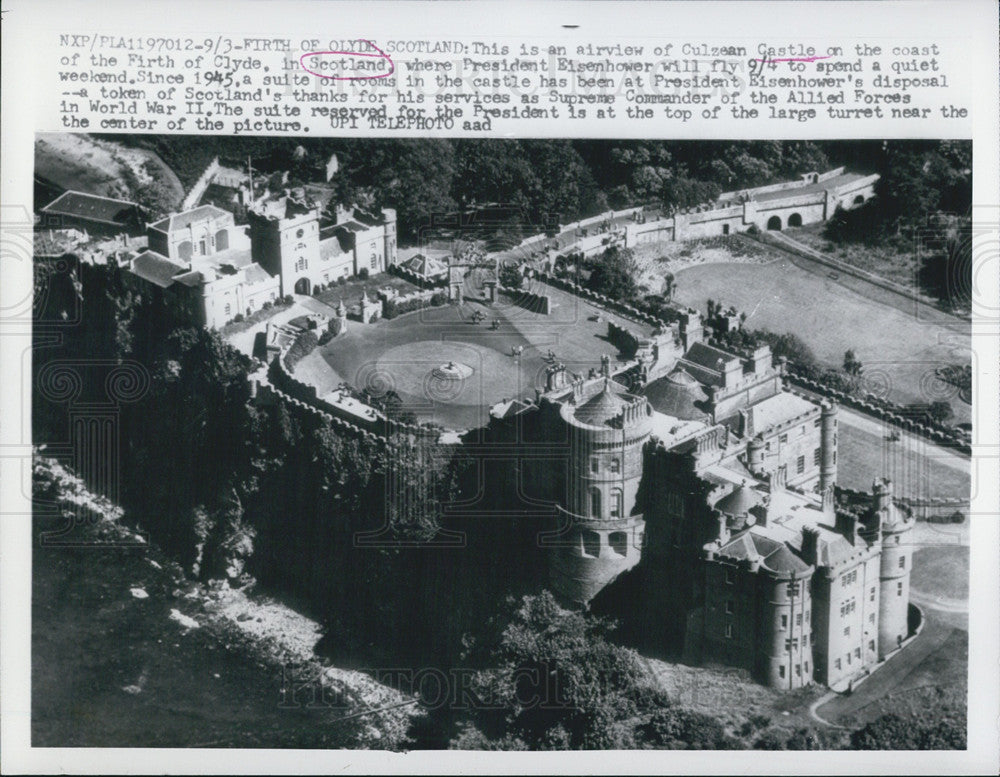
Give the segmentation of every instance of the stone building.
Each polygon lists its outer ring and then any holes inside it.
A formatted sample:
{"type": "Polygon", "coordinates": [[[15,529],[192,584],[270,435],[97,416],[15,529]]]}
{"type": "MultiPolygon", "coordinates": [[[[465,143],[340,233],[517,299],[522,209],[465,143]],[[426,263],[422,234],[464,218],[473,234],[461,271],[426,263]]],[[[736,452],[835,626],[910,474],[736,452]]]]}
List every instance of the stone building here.
{"type": "Polygon", "coordinates": [[[599,375],[576,377],[559,364],[547,369],[545,387],[533,402],[506,402],[494,407],[490,429],[496,440],[517,441],[526,455],[518,464],[520,487],[536,501],[552,500],[558,518],[541,543],[548,555],[551,588],[567,606],[585,607],[606,590],[625,584],[650,648],[675,652],[691,663],[714,662],[744,668],[761,682],[778,689],[795,689],[817,681],[841,689],[864,677],[911,635],[908,581],[912,559],[907,537],[914,520],[894,505],[890,482],[875,483],[872,503],[859,513],[836,506],[834,492],[837,468],[837,408],[829,402],[808,399],[784,389],[784,364],[774,363],[766,346],[741,356],[704,341],[699,317],[691,311],[661,339],[654,371],[662,375],[637,391],[626,389],[626,375],[613,376],[606,357],[599,375]],[[526,452],[545,447],[549,460],[533,459],[526,452]]]}
{"type": "Polygon", "coordinates": [[[208,205],[166,217],[147,226],[148,248],[130,259],[126,279],[140,291],[158,293],[178,317],[204,327],[221,327],[238,315],[250,315],[278,297],[279,281],[252,260],[250,243],[244,228],[236,226],[232,214],[214,206],[208,205]]]}
{"type": "Polygon", "coordinates": [[[320,229],[320,206],[304,194],[304,190],[295,190],[265,199],[248,213],[254,258],[268,273],[281,277],[281,294],[310,294],[317,285],[325,285],[357,274],[364,270],[372,275],[384,271],[397,262],[396,215],[393,209],[384,209],[376,216],[356,210],[352,213],[338,208],[336,223],[320,229]]]}

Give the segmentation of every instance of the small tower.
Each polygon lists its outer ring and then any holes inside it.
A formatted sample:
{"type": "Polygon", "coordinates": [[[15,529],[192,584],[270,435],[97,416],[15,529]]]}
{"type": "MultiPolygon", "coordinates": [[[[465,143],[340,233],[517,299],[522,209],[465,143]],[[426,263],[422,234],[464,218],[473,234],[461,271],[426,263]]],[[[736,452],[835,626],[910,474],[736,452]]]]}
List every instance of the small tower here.
{"type": "Polygon", "coordinates": [[[342,299],[338,303],[336,310],[336,319],[339,323],[338,333],[342,334],[347,331],[347,310],[342,299]]]}
{"type": "Polygon", "coordinates": [[[912,549],[909,539],[914,519],[899,510],[893,502],[892,482],[886,478],[873,484],[873,523],[877,521],[881,525],[882,545],[880,572],[879,626],[879,639],[878,650],[880,659],[898,648],[908,635],[909,584],[912,561],[912,549]]]}
{"type": "Polygon", "coordinates": [[[836,453],[837,449],[837,407],[833,402],[823,401],[821,405],[820,468],[818,491],[823,493],[836,483],[837,475],[836,453]]]}

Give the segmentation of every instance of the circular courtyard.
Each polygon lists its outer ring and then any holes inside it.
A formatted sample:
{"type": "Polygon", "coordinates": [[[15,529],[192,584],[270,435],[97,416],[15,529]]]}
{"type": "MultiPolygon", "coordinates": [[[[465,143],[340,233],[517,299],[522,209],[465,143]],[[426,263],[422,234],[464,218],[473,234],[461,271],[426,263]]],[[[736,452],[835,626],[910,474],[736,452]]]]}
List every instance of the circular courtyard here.
{"type": "Polygon", "coordinates": [[[534,397],[535,389],[544,386],[546,368],[555,361],[564,364],[571,373],[586,374],[591,368],[598,369],[604,353],[615,359],[618,351],[607,339],[608,320],[616,317],[605,313],[599,318],[589,306],[557,289],[546,289],[553,302],[551,314],[545,315],[513,305],[508,299],[491,306],[474,301],[427,308],[392,319],[366,324],[349,321],[347,331],[318,350],[337,379],[379,397],[394,391],[419,421],[432,421],[451,429],[468,429],[488,424],[490,407],[503,400],[534,397]]]}

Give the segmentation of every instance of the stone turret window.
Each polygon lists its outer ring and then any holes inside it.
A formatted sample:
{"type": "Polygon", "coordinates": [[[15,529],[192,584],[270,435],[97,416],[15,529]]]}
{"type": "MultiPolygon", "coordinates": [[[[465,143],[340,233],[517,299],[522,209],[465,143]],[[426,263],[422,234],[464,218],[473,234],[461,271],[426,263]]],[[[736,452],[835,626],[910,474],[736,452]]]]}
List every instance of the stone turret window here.
{"type": "Polygon", "coordinates": [[[725,610],[726,614],[734,614],[734,604],[732,600],[727,600],[725,603],[725,610]]]}
{"type": "Polygon", "coordinates": [[[797,474],[800,474],[804,473],[805,467],[805,456],[798,456],[796,466],[797,474]]]}
{"type": "Polygon", "coordinates": [[[625,532],[612,532],[609,536],[609,543],[612,551],[621,556],[627,556],[627,536],[625,532]]]}
{"type": "Polygon", "coordinates": [[[609,465],[609,471],[612,473],[619,473],[621,470],[621,461],[617,458],[611,458],[609,465]]]}
{"type": "Polygon", "coordinates": [[[612,488],[610,496],[610,514],[612,518],[621,518],[623,509],[623,499],[622,490],[619,488],[612,488]]]}
{"type": "Polygon", "coordinates": [[[788,623],[788,617],[785,613],[781,615],[780,624],[781,624],[780,628],[783,630],[787,629],[788,623]]]}
{"type": "Polygon", "coordinates": [[[732,624],[726,624],[725,629],[725,635],[727,639],[733,639],[733,628],[732,624]]]}
{"type": "Polygon", "coordinates": [[[585,555],[597,558],[600,554],[601,537],[597,532],[589,531],[584,531],[582,535],[583,551],[585,555]]]}
{"type": "Polygon", "coordinates": [[[898,565],[900,569],[904,569],[905,567],[905,556],[900,556],[898,565]]]}
{"type": "Polygon", "coordinates": [[[813,462],[814,466],[819,466],[821,462],[821,449],[817,447],[814,451],[813,458],[813,462]]]}
{"type": "Polygon", "coordinates": [[[730,585],[734,584],[735,580],[735,575],[732,569],[725,569],[725,583],[730,585]]]}
{"type": "Polygon", "coordinates": [[[780,665],[782,666],[779,666],[779,677],[783,679],[784,678],[786,673],[786,669],[784,665],[780,665]]]}
{"type": "Polygon", "coordinates": [[[901,597],[903,593],[903,583],[898,581],[897,586],[897,596],[901,597]]]}
{"type": "Polygon", "coordinates": [[[599,460],[595,457],[591,459],[590,463],[591,473],[595,474],[599,472],[599,460]]]}

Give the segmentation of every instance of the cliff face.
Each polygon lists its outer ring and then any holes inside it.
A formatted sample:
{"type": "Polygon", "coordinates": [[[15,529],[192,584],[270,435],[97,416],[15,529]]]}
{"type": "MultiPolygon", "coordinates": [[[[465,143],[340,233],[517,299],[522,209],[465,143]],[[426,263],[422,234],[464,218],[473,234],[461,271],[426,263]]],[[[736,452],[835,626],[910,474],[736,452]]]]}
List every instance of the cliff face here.
{"type": "Polygon", "coordinates": [[[410,724],[423,714],[416,702],[360,673],[328,666],[317,660],[313,649],[322,632],[318,624],[280,603],[254,594],[251,585],[237,591],[221,580],[202,585],[187,580],[180,567],[125,524],[129,520],[118,507],[88,491],[80,480],[54,460],[37,454],[33,477],[32,664],[32,745],[37,746],[160,746],[398,748],[404,746],[410,724]]]}

